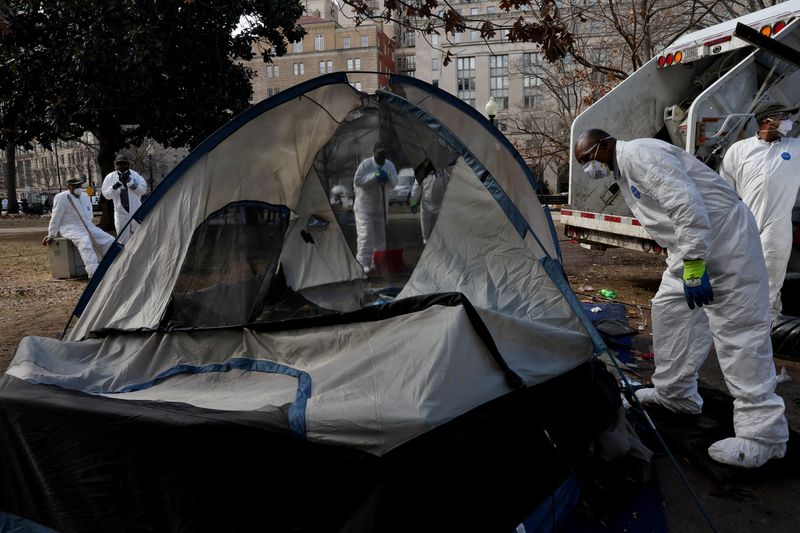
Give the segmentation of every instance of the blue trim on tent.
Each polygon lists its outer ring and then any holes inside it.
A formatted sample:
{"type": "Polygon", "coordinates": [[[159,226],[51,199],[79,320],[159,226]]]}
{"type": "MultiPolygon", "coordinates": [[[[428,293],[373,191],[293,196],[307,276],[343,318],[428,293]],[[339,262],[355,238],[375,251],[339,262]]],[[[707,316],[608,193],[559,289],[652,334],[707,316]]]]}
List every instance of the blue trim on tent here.
{"type": "Polygon", "coordinates": [[[166,193],[197,161],[208,153],[228,137],[250,121],[267,111],[323,86],[343,83],[349,86],[346,73],[340,72],[324,75],[294,86],[254,105],[238,115],[211,135],[196,148],[168,174],[146,201],[132,216],[141,223],[145,217],[166,193]]]}
{"type": "MultiPolygon", "coordinates": [[[[192,374],[198,374],[216,372],[226,372],[232,369],[287,375],[296,378],[298,383],[295,401],[288,408],[288,419],[290,430],[299,435],[305,437],[306,433],[306,406],[312,392],[312,380],[310,375],[306,372],[284,365],[270,361],[258,360],[246,358],[234,358],[225,363],[198,365],[183,364],[175,366],[160,373],[151,380],[138,384],[127,386],[112,393],[117,394],[133,392],[147,389],[152,387],[160,381],[175,375],[187,373],[192,374]]],[[[106,391],[101,392],[105,394],[110,394],[106,391]]],[[[91,391],[96,394],[100,392],[91,391]]]]}
{"type": "Polygon", "coordinates": [[[515,205],[502,188],[483,165],[457,136],[436,118],[407,100],[393,93],[378,89],[375,96],[380,100],[385,101],[397,108],[403,110],[416,118],[426,125],[458,152],[483,183],[486,188],[504,212],[523,240],[529,231],[546,256],[550,257],[549,253],[515,205]]]}
{"type": "MultiPolygon", "coordinates": [[[[265,112],[306,93],[327,85],[343,83],[350,87],[346,73],[338,72],[317,77],[292,87],[260,102],[255,104],[235,117],[210,136],[193,150],[170,172],[132,216],[137,222],[141,223],[154,206],[162,199],[169,190],[195,163],[232,134],[247,123],[265,112]]],[[[113,260],[124,247],[115,241],[111,248],[120,247],[113,254],[109,251],[102,260],[92,278],[82,294],[72,314],[80,317],[100,282],[108,270],[113,260]]]]}
{"type": "Polygon", "coordinates": [[[540,262],[549,276],[560,290],[564,296],[567,302],[573,310],[592,341],[595,354],[606,352],[607,348],[601,336],[595,327],[572,290],[567,280],[564,275],[562,266],[559,262],[548,257],[540,259],[540,262]]]}
{"type": "Polygon", "coordinates": [[[455,96],[437,87],[431,85],[418,79],[396,74],[390,75],[390,83],[396,83],[410,85],[420,89],[428,93],[433,94],[475,119],[478,123],[498,141],[506,147],[523,168],[525,174],[534,192],[537,192],[537,183],[536,178],[531,171],[518,151],[508,139],[476,109],[455,96]]]}
{"type": "Polygon", "coordinates": [[[80,317],[83,311],[88,304],[97,287],[105,274],[108,270],[115,259],[124,248],[124,246],[115,240],[110,247],[99,264],[94,274],[90,279],[86,287],[80,297],[73,311],[73,315],[80,317]]]}
{"type": "Polygon", "coordinates": [[[545,205],[542,206],[543,209],[550,228],[551,234],[557,255],[559,261],[563,264],[563,258],[560,247],[558,241],[558,236],[555,229],[554,222],[551,215],[549,208],[545,205]]]}
{"type": "MultiPolygon", "coordinates": [[[[537,180],[519,152],[507,138],[476,109],[455,96],[439,88],[415,78],[397,74],[393,74],[390,78],[390,84],[394,83],[410,85],[439,98],[476,120],[481,126],[510,151],[513,157],[520,165],[534,192],[538,194],[537,180]]],[[[551,233],[554,248],[561,262],[562,258],[557,235],[549,212],[546,212],[547,217],[551,226],[551,233]]]]}
{"type": "Polygon", "coordinates": [[[547,257],[549,254],[546,249],[533,231],[516,206],[511,200],[494,177],[488,176],[483,182],[484,186],[494,198],[501,208],[506,214],[509,220],[523,239],[524,240],[526,232],[530,231],[547,257]]]}
{"type": "Polygon", "coordinates": [[[59,533],[56,531],[40,524],[13,514],[0,511],[0,532],[13,533],[59,533]]]}

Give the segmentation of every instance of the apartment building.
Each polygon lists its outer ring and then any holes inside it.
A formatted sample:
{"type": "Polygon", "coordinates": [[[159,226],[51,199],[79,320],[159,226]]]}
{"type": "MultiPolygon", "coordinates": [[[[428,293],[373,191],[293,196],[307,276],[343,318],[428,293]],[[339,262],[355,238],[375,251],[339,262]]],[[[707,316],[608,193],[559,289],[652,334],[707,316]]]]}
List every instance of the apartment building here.
{"type": "MultiPolygon", "coordinates": [[[[256,73],[253,83],[253,100],[258,101],[270,97],[295,85],[323,74],[342,71],[347,72],[352,85],[359,90],[371,93],[378,88],[379,78],[373,75],[360,75],[359,72],[394,72],[393,49],[390,39],[383,31],[383,26],[377,23],[367,22],[357,27],[342,27],[336,21],[320,18],[318,9],[312,16],[303,16],[298,22],[306,31],[306,35],[301,41],[290,43],[286,56],[273,58],[271,63],[264,63],[259,56],[250,61],[249,65],[256,73]]],[[[254,45],[259,53],[263,48],[263,42],[254,45]]]]}
{"type": "MultiPolygon", "coordinates": [[[[54,142],[51,150],[35,143],[30,151],[19,147],[15,154],[17,181],[17,191],[21,198],[39,192],[55,193],[65,189],[67,180],[73,178],[86,179],[86,189],[98,190],[102,183],[103,176],[96,162],[98,147],[97,141],[91,133],[87,132],[79,140],[54,142]]],[[[141,146],[127,148],[124,152],[131,162],[131,168],[141,174],[148,183],[149,188],[155,188],[164,178],[188,153],[188,149],[174,149],[166,148],[151,140],[146,139],[141,146]]],[[[5,153],[0,152],[0,196],[5,197],[6,185],[5,153]]]]}

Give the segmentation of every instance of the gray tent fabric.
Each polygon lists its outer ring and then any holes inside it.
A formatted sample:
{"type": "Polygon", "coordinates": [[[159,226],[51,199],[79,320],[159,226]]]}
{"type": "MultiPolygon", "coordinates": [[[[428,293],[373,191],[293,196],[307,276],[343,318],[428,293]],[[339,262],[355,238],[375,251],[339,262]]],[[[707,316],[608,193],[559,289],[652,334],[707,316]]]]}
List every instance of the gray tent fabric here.
{"type": "Polygon", "coordinates": [[[7,373],[19,379],[123,400],[185,403],[207,409],[269,412],[276,423],[313,442],[340,444],[381,455],[481,405],[509,393],[515,385],[531,387],[573,370],[603,348],[558,269],[558,250],[546,212],[538,202],[528,172],[510,146],[442,94],[397,76],[380,94],[367,96],[353,89],[343,74],[324,76],[257,105],[210,138],[179,165],[135,216],[141,225],[131,240],[106,257],[86,293],[78,322],[62,341],[32,337],[23,340],[7,373]],[[389,240],[400,243],[408,268],[401,276],[378,278],[366,275],[354,258],[352,213],[330,201],[333,184],[352,185],[353,171],[377,138],[386,142],[399,169],[429,161],[451,173],[440,214],[427,245],[422,245],[417,216],[393,209],[386,217],[389,240]],[[471,305],[413,307],[420,299],[443,293],[460,293],[471,305]],[[407,309],[378,320],[365,318],[388,302],[407,309]],[[323,321],[344,313],[356,313],[350,322],[323,321]]]}

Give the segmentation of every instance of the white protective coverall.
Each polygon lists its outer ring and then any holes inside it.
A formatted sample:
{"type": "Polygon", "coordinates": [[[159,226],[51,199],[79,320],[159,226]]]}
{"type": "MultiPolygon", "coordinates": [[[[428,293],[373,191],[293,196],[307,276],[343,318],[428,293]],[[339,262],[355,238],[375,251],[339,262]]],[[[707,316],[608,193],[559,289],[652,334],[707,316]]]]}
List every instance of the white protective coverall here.
{"type": "Polygon", "coordinates": [[[640,139],[628,142],[617,141],[615,153],[615,174],[626,202],[639,222],[658,243],[669,250],[667,267],[652,305],[653,335],[656,369],[652,379],[655,388],[638,390],[637,396],[655,401],[675,411],[700,414],[703,401],[697,390],[698,372],[707,357],[713,341],[728,390],[734,398],[734,427],[737,438],[720,441],[709,449],[710,456],[719,461],[714,449],[721,446],[723,453],[737,456],[742,447],[747,458],[783,456],[774,449],[784,449],[789,436],[783,400],[775,394],[775,368],[772,355],[767,277],[754,218],[732,188],[716,173],[682,149],[656,139],[640,139]],[[713,303],[690,310],[683,293],[683,259],[705,259],[714,295],[713,303]]]}
{"type": "Polygon", "coordinates": [[[423,179],[421,186],[415,178],[412,186],[411,197],[419,201],[420,209],[421,231],[422,231],[423,243],[427,242],[436,223],[441,207],[449,178],[449,173],[445,171],[439,171],[429,174],[423,179]]]}
{"type": "Polygon", "coordinates": [[[771,143],[754,136],[733,144],[726,153],[719,173],[733,185],[739,195],[754,214],[760,235],[763,254],[768,272],[772,320],[776,318],[782,311],[780,291],[783,284],[792,247],[792,212],[800,187],[800,138],[783,137],[771,143]]]}
{"type": "Polygon", "coordinates": [[[84,192],[77,198],[68,191],[64,191],[55,196],[48,231],[48,236],[54,238],[59,234],[73,242],[80,254],[89,278],[93,275],[102,257],[97,255],[92,244],[92,238],[104,255],[113,242],[114,238],[93,224],[92,206],[91,201],[84,192]],[[71,200],[77,210],[70,204],[71,200]]]}
{"type": "Polygon", "coordinates": [[[356,258],[365,270],[373,269],[373,254],[375,250],[384,250],[386,246],[385,226],[388,220],[388,201],[390,192],[398,182],[398,177],[396,169],[393,163],[387,159],[382,166],[375,162],[374,157],[369,157],[361,162],[355,173],[354,180],[354,191],[355,195],[354,210],[357,234],[357,251],[356,258]],[[381,168],[388,173],[388,181],[382,185],[375,176],[375,172],[381,168]]]}
{"type": "Polygon", "coordinates": [[[138,222],[132,221],[126,229],[125,226],[141,204],[141,196],[147,191],[147,185],[143,177],[131,169],[130,174],[130,180],[127,185],[128,197],[128,210],[126,210],[122,203],[121,198],[122,190],[127,187],[122,183],[122,187],[114,189],[114,185],[119,182],[120,183],[118,171],[111,172],[105,177],[102,186],[102,193],[105,198],[114,202],[114,209],[115,227],[117,231],[117,239],[119,243],[124,244],[128,241],[138,226],[138,222]]]}

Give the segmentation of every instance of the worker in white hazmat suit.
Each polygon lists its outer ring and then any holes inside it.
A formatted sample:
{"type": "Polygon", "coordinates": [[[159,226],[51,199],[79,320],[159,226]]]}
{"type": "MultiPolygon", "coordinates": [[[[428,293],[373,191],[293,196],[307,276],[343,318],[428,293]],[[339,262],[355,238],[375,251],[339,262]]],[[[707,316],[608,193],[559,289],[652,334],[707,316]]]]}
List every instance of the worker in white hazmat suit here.
{"type": "Polygon", "coordinates": [[[357,259],[367,273],[373,272],[374,268],[373,255],[375,250],[386,250],[386,227],[388,220],[388,205],[389,193],[398,182],[397,172],[393,163],[386,159],[386,149],[383,143],[379,142],[373,146],[373,156],[363,160],[358,167],[354,176],[354,191],[355,195],[354,210],[357,234],[357,259]]]}
{"type": "Polygon", "coordinates": [[[114,209],[115,226],[117,233],[117,241],[122,244],[126,243],[134,233],[139,224],[130,218],[141,205],[141,198],[147,190],[147,185],[143,177],[129,168],[129,161],[123,154],[115,159],[116,170],[105,177],[102,186],[102,193],[105,198],[114,202],[114,209]]]}
{"type": "Polygon", "coordinates": [[[415,177],[410,196],[410,205],[413,213],[419,207],[421,228],[423,243],[427,243],[438,218],[449,178],[449,173],[445,170],[436,171],[429,159],[425,161],[415,169],[415,177]]]}
{"type": "Polygon", "coordinates": [[[83,180],[75,178],[67,180],[68,190],[55,195],[47,234],[41,243],[46,246],[50,244],[60,232],[63,237],[72,241],[80,254],[89,278],[93,275],[103,257],[115,239],[93,224],[93,216],[91,200],[82,190],[81,186],[83,180]]]}
{"type": "Polygon", "coordinates": [[[790,117],[798,111],[774,103],[755,114],[759,129],[756,135],[733,144],[726,153],[719,173],[732,184],[743,201],[751,210],[756,220],[760,235],[763,254],[768,272],[771,309],[771,316],[773,321],[782,311],[780,294],[792,248],[792,212],[800,187],[800,139],[785,136],[793,129],[794,124],[790,117]]]}
{"type": "Polygon", "coordinates": [[[734,399],[733,423],[736,436],[716,442],[709,449],[709,455],[718,462],[752,468],[785,455],[788,432],[783,400],[775,394],[775,370],[771,349],[768,282],[755,220],[729,184],[716,173],[682,149],[659,140],[642,139],[626,142],[618,141],[603,131],[594,129],[582,133],[574,148],[576,158],[590,177],[601,178],[612,173],[635,217],[655,240],[669,251],[666,270],[652,305],[653,335],[656,368],[652,378],[654,388],[637,390],[636,395],[642,402],[659,404],[673,411],[700,414],[703,401],[697,390],[698,372],[706,358],[713,342],[728,389],[734,399]]]}

